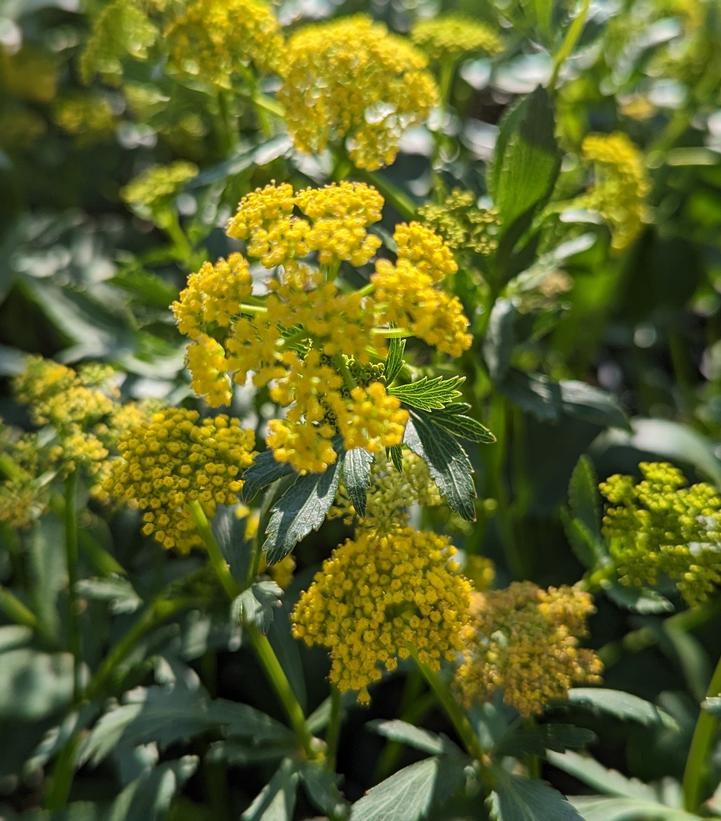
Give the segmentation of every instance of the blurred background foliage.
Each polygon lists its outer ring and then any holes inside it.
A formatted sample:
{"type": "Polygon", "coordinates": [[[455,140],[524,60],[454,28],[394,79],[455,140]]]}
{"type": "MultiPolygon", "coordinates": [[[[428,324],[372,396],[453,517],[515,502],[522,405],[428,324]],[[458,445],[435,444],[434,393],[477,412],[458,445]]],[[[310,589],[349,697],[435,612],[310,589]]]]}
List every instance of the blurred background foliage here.
{"type": "MultiPolygon", "coordinates": [[[[478,522],[471,526],[440,511],[427,514],[468,552],[492,558],[500,585],[522,577],[543,584],[573,583],[584,571],[569,547],[560,516],[573,466],[588,451],[601,478],[618,471],[634,473],[641,458],[672,460],[695,480],[721,481],[721,10],[715,0],[592,0],[578,42],[563,64],[556,85],[556,134],[563,151],[561,172],[534,246],[514,259],[490,317],[483,312],[472,267],[457,286],[478,337],[458,365],[499,446],[471,449],[479,495],[478,522]],[[605,220],[576,200],[590,180],[581,145],[588,132],[626,133],[641,151],[651,187],[637,239],[618,250],[605,220]]],[[[72,365],[88,360],[110,363],[125,374],[123,397],[193,404],[183,362],[185,346],[167,307],[201,261],[234,250],[221,228],[243,194],[274,179],[300,185],[328,181],[335,170],[329,151],[311,157],[295,150],[281,121],[252,100],[278,90],[272,76],[235,94],[171,71],[151,29],[168,12],[163,1],[145,3],[143,14],[120,16],[100,47],[107,59],[84,69],[83,58],[109,4],[96,0],[5,0],[0,15],[0,413],[8,423],[27,425],[23,409],[10,397],[9,378],[21,371],[25,353],[38,353],[72,365]],[[199,172],[151,207],[124,201],[122,188],[151,165],[190,162],[199,172]]],[[[98,722],[99,702],[72,713],[72,669],[64,647],[68,596],[58,508],[21,537],[7,526],[0,533],[0,583],[14,590],[43,624],[42,635],[6,620],[0,634],[0,815],[33,818],[63,766],[55,756],[76,726],[87,727],[72,796],[89,808],[71,818],[234,818],[250,804],[276,766],[253,757],[242,728],[234,736],[232,702],[250,703],[270,716],[282,716],[254,660],[219,610],[189,609],[143,638],[104,695],[125,698],[98,722]],[[155,730],[153,715],[177,711],[178,723],[166,739],[155,730]]],[[[416,204],[437,203],[458,187],[490,203],[485,179],[503,115],[518,98],[549,82],[564,36],[580,10],[570,1],[287,0],[274,6],[284,28],[356,12],[365,12],[405,35],[418,20],[450,11],[466,12],[499,33],[504,47],[498,55],[463,58],[449,77],[446,104],[426,124],[406,131],[396,163],[377,173],[416,204]]],[[[603,597],[591,622],[592,645],[612,649],[605,683],[660,704],[680,727],[621,723],[582,715],[577,720],[597,733],[593,754],[605,765],[647,782],[680,777],[700,698],[721,649],[717,607],[704,612],[682,632],[656,613],[633,612],[603,597]]],[[[202,586],[201,557],[170,555],[139,535],[135,513],[119,512],[108,520],[92,506],[82,513],[83,642],[91,670],[135,622],[142,603],[154,602],[173,583],[202,586]]],[[[370,719],[399,716],[414,698],[402,669],[376,686],[370,709],[349,709],[337,757],[345,793],[352,801],[399,765],[417,759],[364,728],[370,719]]],[[[329,549],[343,539],[344,525],[336,519],[299,545],[296,574],[269,634],[304,708],[312,713],[326,696],[327,659],[289,639],[286,614],[329,549]]],[[[265,395],[238,390],[232,411],[260,431],[271,412],[265,395]]],[[[542,775],[564,792],[582,792],[582,783],[550,762],[542,775]]],[[[249,734],[283,747],[282,728],[267,726],[249,734]]],[[[448,731],[441,713],[429,710],[423,726],[448,731]]],[[[466,807],[447,806],[445,817],[479,817],[466,807]]],[[[316,810],[302,797],[295,818],[311,817],[316,810]]],[[[389,230],[399,215],[389,208],[382,229],[389,230]]],[[[711,764],[721,771],[718,749],[711,764]]]]}

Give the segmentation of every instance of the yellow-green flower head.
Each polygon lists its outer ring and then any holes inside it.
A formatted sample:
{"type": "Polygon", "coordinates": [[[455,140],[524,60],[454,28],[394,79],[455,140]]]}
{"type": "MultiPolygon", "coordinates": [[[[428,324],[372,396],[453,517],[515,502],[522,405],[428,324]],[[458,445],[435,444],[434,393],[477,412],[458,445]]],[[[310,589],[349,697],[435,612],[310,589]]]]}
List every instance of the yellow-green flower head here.
{"type": "Polygon", "coordinates": [[[138,60],[145,60],[159,33],[144,10],[144,4],[138,0],[112,0],[92,19],[91,30],[80,56],[79,63],[79,71],[82,82],[89,85],[96,76],[114,85],[119,85],[123,74],[123,61],[128,57],[138,60]]]}
{"type": "Polygon", "coordinates": [[[183,7],[165,32],[170,54],[170,64],[175,70],[221,88],[231,88],[233,79],[243,74],[251,65],[260,72],[279,72],[283,66],[284,44],[278,23],[268,5],[260,0],[194,0],[183,7]]]}
{"type": "Polygon", "coordinates": [[[151,209],[166,202],[179,193],[187,182],[198,174],[198,168],[192,163],[184,161],[179,161],[166,165],[155,165],[143,171],[119,191],[123,200],[131,205],[139,205],[151,209]]]}
{"type": "Polygon", "coordinates": [[[471,582],[475,590],[482,592],[489,590],[494,582],[495,576],[495,566],[492,560],[486,557],[473,554],[475,555],[466,555],[463,567],[464,574],[471,582]]]}
{"type": "Polygon", "coordinates": [[[89,144],[106,139],[114,133],[116,125],[116,116],[107,97],[98,93],[86,93],[70,95],[57,101],[53,111],[54,119],[58,126],[68,133],[78,138],[79,143],[89,144]]]}
{"type": "Polygon", "coordinates": [[[148,424],[130,430],[118,442],[119,458],[113,462],[112,469],[103,484],[102,493],[105,498],[123,500],[133,507],[143,510],[143,534],[152,536],[166,548],[174,548],[184,553],[201,544],[188,507],[190,502],[198,501],[209,518],[213,518],[217,505],[237,503],[237,495],[243,484],[240,475],[253,461],[254,432],[240,428],[239,422],[224,415],[200,420],[198,412],[182,408],[166,408],[155,413],[148,424]]]}
{"type": "Polygon", "coordinates": [[[676,584],[681,595],[692,605],[702,601],[712,594],[721,582],[721,497],[714,487],[706,483],[688,485],[682,472],[670,464],[645,462],[638,465],[644,478],[636,484],[632,476],[614,475],[598,486],[608,501],[603,520],[603,532],[621,582],[633,586],[653,585],[665,577],[676,584]]]}
{"type": "Polygon", "coordinates": [[[301,597],[293,613],[293,634],[307,644],[326,646],[331,658],[330,680],[341,691],[357,691],[360,703],[369,702],[368,686],[382,677],[382,669],[395,670],[398,660],[414,655],[433,670],[438,670],[443,659],[453,659],[460,646],[460,632],[468,617],[470,584],[460,573],[454,557],[455,551],[445,536],[401,527],[386,535],[365,529],[336,549],[316,575],[312,585],[301,597]]]}
{"type": "Polygon", "coordinates": [[[419,209],[419,215],[436,233],[440,235],[448,246],[455,251],[488,256],[494,253],[497,248],[500,223],[498,212],[492,208],[477,208],[475,195],[469,192],[456,189],[449,194],[441,204],[426,204],[419,209]]]}
{"type": "Polygon", "coordinates": [[[584,139],[581,150],[583,161],[594,166],[594,181],[588,192],[576,200],[576,205],[597,211],[609,225],[612,237],[611,244],[614,251],[621,251],[631,245],[641,232],[647,217],[646,198],[650,189],[643,156],[639,150],[625,134],[621,133],[606,134],[591,134],[584,139]]]}
{"type": "Polygon", "coordinates": [[[405,39],[389,33],[383,24],[373,22],[369,17],[360,15],[307,26],[293,34],[287,44],[284,82],[278,96],[285,108],[288,129],[297,147],[306,153],[317,153],[332,143],[345,140],[351,159],[357,167],[372,170],[392,163],[397,155],[400,137],[406,129],[425,120],[436,101],[438,94],[433,78],[426,69],[427,59],[405,39]]]}
{"type": "Polygon", "coordinates": [[[11,53],[0,45],[0,87],[7,96],[38,103],[48,103],[55,97],[57,86],[57,57],[51,53],[29,45],[25,44],[20,50],[11,53]]]}
{"type": "Polygon", "coordinates": [[[4,426],[0,421],[0,521],[16,529],[28,527],[47,510],[50,498],[49,482],[44,462],[46,454],[37,433],[23,433],[18,430],[4,426]]]}
{"type": "Polygon", "coordinates": [[[412,30],[411,37],[414,43],[427,54],[434,63],[454,63],[463,58],[478,55],[496,55],[504,49],[499,35],[485,24],[461,14],[449,14],[418,22],[412,30]]]}
{"type": "Polygon", "coordinates": [[[575,684],[599,683],[602,664],[592,650],[579,648],[579,639],[587,634],[586,619],[594,610],[592,598],[588,593],[566,586],[544,590],[529,582],[514,582],[506,589],[474,594],[471,603],[471,621],[462,631],[463,661],[456,673],[456,682],[464,699],[469,705],[476,700],[483,701],[490,699],[497,691],[502,691],[504,701],[524,716],[539,715],[550,701],[567,697],[568,690],[575,684]]]}

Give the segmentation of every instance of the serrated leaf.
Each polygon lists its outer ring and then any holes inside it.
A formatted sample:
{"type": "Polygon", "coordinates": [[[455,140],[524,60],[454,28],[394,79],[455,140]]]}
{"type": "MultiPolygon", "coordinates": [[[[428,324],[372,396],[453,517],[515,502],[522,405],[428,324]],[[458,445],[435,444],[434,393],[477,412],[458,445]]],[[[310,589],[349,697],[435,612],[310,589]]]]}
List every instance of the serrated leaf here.
{"type": "Polygon", "coordinates": [[[608,557],[602,542],[594,536],[580,520],[572,517],[566,508],[562,508],[560,512],[562,521],[566,535],[574,553],[583,566],[591,570],[595,569],[605,562],[608,557]]]}
{"type": "Polygon", "coordinates": [[[406,338],[390,338],[388,345],[388,351],[385,363],[384,374],[386,385],[391,385],[400,372],[404,364],[404,357],[406,342],[406,338]]]}
{"type": "Polygon", "coordinates": [[[442,428],[453,436],[477,443],[492,444],[496,442],[496,438],[492,432],[482,424],[465,413],[470,407],[467,403],[453,403],[440,410],[432,411],[432,418],[427,418],[426,412],[418,410],[414,413],[432,424],[442,428]]]}
{"type": "Polygon", "coordinates": [[[295,765],[291,759],[285,759],[270,781],[263,789],[249,807],[241,816],[241,821],[293,821],[296,799],[298,779],[298,773],[295,765]]]}
{"type": "Polygon", "coordinates": [[[286,742],[292,735],[286,727],[258,710],[247,705],[220,699],[212,700],[201,690],[191,690],[184,687],[155,687],[139,688],[127,694],[125,703],[114,706],[100,718],[83,742],[78,757],[79,763],[91,762],[94,766],[104,759],[119,745],[135,746],[154,741],[162,748],[212,730],[234,737],[248,738],[257,744],[286,742]]]}
{"type": "Polygon", "coordinates": [[[592,462],[586,455],[582,455],[577,462],[570,479],[568,491],[569,505],[571,512],[576,519],[580,520],[592,535],[600,538],[600,530],[601,508],[598,487],[598,482],[592,462]]]}
{"type": "Polygon", "coordinates": [[[365,727],[393,741],[399,742],[432,755],[438,755],[452,751],[460,754],[458,748],[445,736],[430,732],[400,720],[372,720],[365,727]]]}
{"type": "Polygon", "coordinates": [[[673,717],[652,703],[632,694],[622,691],[603,688],[572,688],[569,692],[567,701],[572,706],[587,709],[596,714],[609,715],[624,721],[632,721],[647,726],[664,726],[670,729],[678,730],[678,725],[673,717]]]}
{"type": "Polygon", "coordinates": [[[258,493],[280,478],[292,475],[294,471],[287,463],[276,462],[270,449],[260,453],[255,459],[253,463],[245,472],[242,477],[244,482],[240,497],[243,502],[251,502],[258,493]]]}
{"type": "Polygon", "coordinates": [[[561,155],[555,137],[555,121],[552,101],[547,91],[539,86],[507,112],[501,122],[493,160],[488,176],[488,186],[500,215],[504,233],[510,230],[516,221],[524,218],[544,204],[551,194],[560,169],[561,155]]]}
{"type": "Polygon", "coordinates": [[[269,565],[279,561],[291,552],[296,544],[310,532],[319,528],[325,519],[327,512],[335,498],[341,474],[342,460],[340,456],[323,474],[310,474],[298,478],[273,505],[265,536],[263,547],[269,565]]]}
{"type": "Polygon", "coordinates": [[[591,730],[569,724],[538,724],[531,726],[518,725],[511,732],[507,734],[495,748],[494,752],[498,755],[510,755],[519,757],[525,754],[544,756],[547,750],[563,752],[568,749],[582,749],[595,740],[596,736],[591,730]]]}
{"type": "Polygon", "coordinates": [[[476,493],[472,477],[472,467],[467,455],[460,444],[444,429],[434,425],[417,415],[413,414],[413,419],[407,422],[404,441],[411,450],[426,461],[432,478],[450,507],[465,519],[471,521],[475,519],[474,501],[476,493]]]}
{"type": "Polygon", "coordinates": [[[402,401],[405,405],[423,410],[430,411],[442,408],[449,404],[457,401],[462,395],[458,387],[465,381],[465,377],[457,376],[446,378],[440,376],[429,378],[425,376],[415,382],[389,387],[388,392],[402,401]]]}
{"type": "Polygon", "coordinates": [[[548,753],[547,760],[554,766],[571,775],[590,787],[608,795],[638,798],[646,800],[655,800],[656,796],[653,788],[635,779],[628,779],[616,770],[606,768],[590,756],[571,752],[552,752],[548,753]]]}
{"type": "Polygon", "coordinates": [[[349,807],[338,787],[338,776],[334,773],[328,771],[321,763],[313,762],[307,762],[300,767],[300,775],[307,795],[316,808],[331,818],[337,819],[346,817],[349,813],[349,807]]]}
{"type": "Polygon", "coordinates": [[[370,472],[374,457],[371,453],[362,448],[355,448],[345,453],[343,461],[343,481],[351,501],[358,515],[364,517],[366,506],[366,493],[370,483],[370,472]]]}
{"type": "Polygon", "coordinates": [[[398,472],[402,472],[403,468],[402,457],[402,447],[399,445],[395,445],[388,449],[388,453],[393,465],[398,472]]]}
{"type": "Polygon", "coordinates": [[[615,604],[626,609],[645,615],[673,612],[674,604],[661,594],[650,588],[637,589],[624,586],[615,581],[610,581],[603,582],[602,587],[605,593],[615,604]]]}
{"type": "Polygon", "coordinates": [[[465,777],[462,764],[454,757],[444,756],[425,759],[402,769],[369,790],[367,794],[353,805],[350,817],[352,821],[417,821],[427,817],[434,804],[439,805],[453,794],[462,784],[465,777]]]}
{"type": "Polygon", "coordinates": [[[583,818],[562,794],[544,782],[497,772],[496,787],[489,798],[488,803],[490,815],[493,821],[551,821],[583,821],[583,818]]]}
{"type": "Polygon", "coordinates": [[[582,818],[586,821],[650,821],[698,821],[698,815],[688,813],[682,810],[671,808],[655,802],[631,798],[609,798],[593,796],[581,796],[569,798],[572,803],[582,814],[582,818]]]}
{"type": "Polygon", "coordinates": [[[274,617],[274,611],[282,605],[281,599],[284,592],[275,581],[267,580],[254,583],[240,594],[231,602],[230,611],[232,621],[238,624],[251,624],[258,628],[261,632],[266,633],[272,624],[274,617]]]}
{"type": "Polygon", "coordinates": [[[483,343],[483,353],[489,375],[494,382],[501,381],[507,372],[510,365],[514,342],[514,322],[517,312],[511,300],[502,298],[496,301],[492,309],[483,343]]]}

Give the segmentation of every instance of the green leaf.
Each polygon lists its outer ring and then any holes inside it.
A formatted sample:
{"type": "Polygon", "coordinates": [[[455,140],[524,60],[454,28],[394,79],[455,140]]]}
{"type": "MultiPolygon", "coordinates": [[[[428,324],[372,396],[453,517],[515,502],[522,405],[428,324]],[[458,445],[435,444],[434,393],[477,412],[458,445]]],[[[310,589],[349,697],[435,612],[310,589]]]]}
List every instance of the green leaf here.
{"type": "Polygon", "coordinates": [[[653,788],[635,779],[628,779],[616,770],[606,768],[591,757],[573,752],[550,752],[547,756],[549,763],[581,781],[590,787],[598,790],[607,795],[637,798],[645,800],[655,800],[656,797],[653,788]]]}
{"type": "Polygon", "coordinates": [[[276,462],[270,449],[262,452],[255,458],[254,462],[243,475],[244,484],[240,495],[243,502],[251,502],[258,493],[280,478],[292,475],[295,471],[286,463],[276,462]]]}
{"type": "Polygon", "coordinates": [[[438,755],[452,751],[457,753],[461,751],[445,736],[430,732],[400,720],[374,720],[367,723],[366,727],[383,736],[393,741],[399,742],[432,755],[438,755]]]}
{"type": "Polygon", "coordinates": [[[91,600],[108,602],[111,613],[116,614],[126,614],[135,612],[142,603],[142,600],[128,579],[122,576],[115,575],[110,577],[82,579],[78,581],[75,587],[79,596],[91,600]]]}
{"type": "Polygon", "coordinates": [[[562,412],[567,415],[603,427],[629,428],[629,423],[625,413],[612,395],[600,389],[577,380],[564,380],[559,383],[560,389],[562,412]]]}
{"type": "Polygon", "coordinates": [[[602,688],[572,688],[568,695],[568,704],[590,710],[593,714],[608,715],[626,721],[632,721],[647,726],[664,726],[670,729],[678,730],[678,725],[673,717],[652,703],[626,692],[602,688]]]}
{"type": "Polygon", "coordinates": [[[198,760],[196,756],[187,755],[178,760],[161,764],[148,771],[132,782],[120,793],[113,803],[108,813],[104,817],[104,821],[127,821],[127,819],[142,819],[148,821],[165,818],[172,800],[182,785],[197,770],[198,760]]]}
{"type": "Polygon", "coordinates": [[[434,411],[431,415],[419,410],[414,413],[431,424],[439,426],[455,437],[482,444],[492,444],[496,442],[496,438],[492,432],[482,424],[465,413],[471,406],[466,403],[453,403],[440,410],[434,411]]]}
{"type": "Polygon", "coordinates": [[[516,221],[532,213],[546,202],[552,193],[560,169],[561,155],[555,137],[555,121],[552,101],[547,91],[539,86],[510,110],[502,119],[493,160],[488,177],[488,186],[500,215],[504,233],[508,231],[516,221]]]}
{"type": "Polygon", "coordinates": [[[601,508],[598,487],[598,482],[592,462],[586,455],[581,455],[573,471],[570,481],[568,491],[569,505],[571,512],[576,519],[580,520],[593,536],[600,538],[601,508]]]}
{"type": "Polygon", "coordinates": [[[496,786],[488,801],[491,820],[496,821],[565,821],[584,821],[582,817],[562,794],[542,781],[532,780],[498,771],[496,781],[496,786]]]}
{"type": "Polygon", "coordinates": [[[71,701],[73,689],[73,663],[71,655],[67,653],[41,653],[26,647],[3,651],[0,662],[0,720],[23,720],[29,722],[37,721],[66,707],[71,701]]]}
{"type": "Polygon", "coordinates": [[[388,453],[391,460],[395,468],[398,472],[402,472],[403,468],[402,457],[402,447],[399,445],[395,445],[388,449],[388,453]]]}
{"type": "Polygon", "coordinates": [[[467,520],[475,520],[475,510],[474,501],[476,493],[472,477],[472,466],[465,451],[457,441],[444,429],[430,423],[429,417],[423,418],[413,413],[413,419],[407,423],[404,440],[406,445],[415,453],[427,462],[432,479],[451,508],[467,520]]]}
{"type": "Polygon", "coordinates": [[[502,381],[510,365],[514,342],[514,323],[517,313],[512,301],[508,299],[502,298],[496,301],[492,309],[483,343],[483,353],[489,375],[494,382],[502,381]]]}
{"type": "Polygon", "coordinates": [[[576,557],[585,567],[592,570],[598,567],[608,560],[608,555],[602,541],[594,536],[580,520],[572,517],[566,508],[562,508],[560,512],[562,521],[566,535],[576,557]]]}
{"type": "Polygon", "coordinates": [[[298,781],[298,772],[293,761],[289,758],[284,760],[279,768],[251,805],[241,816],[241,821],[293,821],[298,781]]]}
{"type": "Polygon", "coordinates": [[[591,730],[569,724],[538,724],[531,726],[517,725],[511,732],[507,734],[495,748],[494,752],[498,755],[519,757],[525,754],[544,756],[548,750],[562,752],[568,749],[582,749],[595,740],[596,736],[591,730]]]}
{"type": "Polygon", "coordinates": [[[349,807],[337,785],[338,777],[335,773],[330,772],[319,762],[309,762],[301,765],[300,774],[307,795],[316,808],[331,818],[337,819],[347,817],[349,811],[349,807]]]}
{"type": "Polygon", "coordinates": [[[425,759],[402,769],[369,790],[367,794],[352,806],[351,821],[416,821],[427,817],[434,805],[440,805],[461,787],[465,778],[463,763],[453,756],[444,756],[425,759]]]}
{"type": "Polygon", "coordinates": [[[355,448],[345,452],[343,463],[343,481],[351,501],[358,515],[364,517],[366,506],[366,493],[370,483],[370,473],[374,456],[363,448],[355,448]]]}
{"type": "Polygon", "coordinates": [[[222,732],[230,737],[247,738],[258,746],[268,743],[284,743],[293,735],[282,724],[250,706],[222,699],[210,700],[202,690],[190,690],[184,687],[156,687],[139,688],[127,694],[125,703],[113,707],[100,718],[83,742],[78,758],[80,764],[91,762],[94,766],[107,757],[118,745],[135,746],[153,741],[163,748],[180,741],[184,741],[209,731],[222,732]]]}
{"type": "Polygon", "coordinates": [[[237,517],[235,505],[223,505],[218,507],[211,523],[213,532],[234,578],[241,584],[246,582],[253,557],[252,540],[246,538],[247,519],[237,517]]]}
{"type": "Polygon", "coordinates": [[[64,528],[62,522],[52,514],[44,517],[32,527],[28,541],[28,559],[29,573],[32,582],[31,587],[32,609],[47,635],[58,636],[63,615],[60,605],[60,593],[67,587],[68,581],[65,553],[62,547],[64,540],[64,528]]]}
{"type": "Polygon", "coordinates": [[[276,762],[286,757],[294,755],[297,751],[297,739],[291,737],[285,742],[264,743],[261,747],[249,740],[231,739],[215,742],[210,745],[208,752],[208,759],[214,762],[224,762],[230,765],[240,767],[269,762],[276,762]]]}
{"type": "Polygon", "coordinates": [[[709,697],[705,698],[701,705],[702,709],[715,716],[721,717],[721,696],[714,697],[709,697]]]}
{"type": "Polygon", "coordinates": [[[570,797],[572,803],[582,814],[582,818],[586,821],[651,821],[698,821],[698,815],[688,813],[682,810],[668,807],[658,803],[632,798],[608,798],[592,796],[570,797]]]}
{"type": "Polygon", "coordinates": [[[668,460],[693,466],[713,481],[717,486],[721,488],[721,461],[714,455],[712,442],[706,437],[686,425],[669,420],[642,418],[634,418],[631,423],[631,432],[616,430],[605,432],[594,441],[593,452],[599,455],[620,448],[632,448],[639,452],[638,456],[634,455],[634,464],[645,458],[640,454],[647,455],[660,456],[668,460]]]}
{"type": "Polygon", "coordinates": [[[674,604],[661,594],[650,588],[635,589],[624,586],[615,581],[608,580],[602,583],[602,587],[605,593],[615,604],[626,609],[645,615],[673,612],[674,604]]]}
{"type": "Polygon", "coordinates": [[[238,624],[251,624],[258,628],[261,632],[266,633],[272,624],[274,617],[274,611],[282,605],[283,591],[275,581],[267,580],[253,583],[253,584],[238,595],[231,603],[230,612],[232,621],[238,624]]]}
{"type": "Polygon", "coordinates": [[[462,395],[458,387],[465,381],[465,377],[457,376],[446,378],[439,376],[431,378],[425,376],[414,382],[389,388],[388,392],[402,401],[405,405],[423,410],[430,411],[442,408],[451,403],[456,402],[462,395]]]}
{"type": "Polygon", "coordinates": [[[342,460],[340,457],[321,474],[310,474],[301,477],[277,500],[272,509],[266,532],[263,547],[269,565],[278,562],[293,550],[294,546],[310,532],[319,528],[325,519],[326,514],[335,498],[341,474],[342,460]]]}
{"type": "Polygon", "coordinates": [[[295,640],[292,633],[289,615],[290,611],[288,604],[284,601],[276,611],[268,633],[268,638],[299,702],[305,712],[307,705],[307,697],[304,674],[300,651],[301,643],[295,640]]]}
{"type": "Polygon", "coordinates": [[[403,367],[406,342],[406,338],[390,338],[388,345],[388,351],[385,363],[384,374],[386,385],[391,385],[398,375],[403,367]]]}

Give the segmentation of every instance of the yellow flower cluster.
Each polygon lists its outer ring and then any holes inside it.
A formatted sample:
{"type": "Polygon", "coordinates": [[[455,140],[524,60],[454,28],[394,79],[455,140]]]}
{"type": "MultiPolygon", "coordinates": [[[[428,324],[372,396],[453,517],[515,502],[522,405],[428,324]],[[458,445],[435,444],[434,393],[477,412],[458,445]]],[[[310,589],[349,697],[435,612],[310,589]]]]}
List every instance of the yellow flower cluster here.
{"type": "Polygon", "coordinates": [[[478,699],[482,701],[491,698],[496,691],[502,691],[504,701],[525,716],[540,714],[551,700],[565,698],[573,684],[599,683],[602,664],[592,650],[579,648],[579,639],[587,633],[586,619],[594,610],[592,598],[588,593],[566,586],[544,590],[529,582],[515,582],[506,589],[474,594],[471,603],[471,621],[462,631],[463,661],[457,671],[456,680],[464,700],[469,704],[478,699]]]}
{"type": "Polygon", "coordinates": [[[198,412],[182,408],[166,408],[153,414],[148,423],[132,429],[118,440],[119,458],[114,461],[101,489],[102,497],[120,499],[143,511],[143,534],[151,535],[166,548],[174,548],[184,553],[201,544],[188,507],[191,501],[198,501],[209,519],[213,517],[217,504],[237,504],[237,495],[243,484],[239,476],[253,461],[254,432],[240,428],[238,420],[223,415],[200,420],[198,412]]]}
{"type": "Polygon", "coordinates": [[[425,223],[440,235],[450,248],[457,252],[467,252],[489,257],[497,248],[500,223],[498,212],[493,208],[479,208],[476,204],[476,196],[471,192],[455,189],[440,204],[430,203],[419,208],[419,215],[425,223]]]}
{"type": "MultiPolygon", "coordinates": [[[[409,525],[410,509],[414,504],[424,507],[437,507],[443,503],[436,485],[432,480],[426,462],[411,451],[404,449],[402,457],[402,470],[398,471],[386,458],[376,458],[372,465],[369,485],[366,496],[366,510],[364,516],[357,521],[359,526],[386,533],[397,527],[409,525]]],[[[346,523],[350,524],[356,515],[355,509],[342,484],[336,504],[330,515],[343,518],[346,523]]]]}
{"type": "Polygon", "coordinates": [[[272,184],[245,195],[227,228],[228,235],[244,243],[245,256],[237,252],[213,264],[207,262],[191,277],[172,308],[181,332],[191,339],[187,357],[195,391],[216,407],[231,401],[231,380],[242,385],[251,373],[255,387],[269,386],[270,398],[288,411],[267,426],[267,441],[277,460],[287,462],[300,472],[322,472],[337,459],[332,440],[338,435],[346,449],[361,447],[377,453],[402,441],[407,414],[382,384],[382,365],[372,363],[370,358],[384,359],[384,345],[374,332],[375,324],[403,326],[441,351],[456,353],[468,348],[470,338],[460,302],[440,289],[443,280],[458,269],[447,244],[429,228],[415,222],[397,226],[394,236],[398,266],[403,276],[394,276],[396,265],[379,259],[369,287],[353,292],[337,278],[343,263],[356,267],[371,262],[382,242],[367,229],[382,218],[383,199],[375,188],[361,183],[346,182],[296,192],[290,184],[272,184]],[[256,295],[247,258],[258,261],[268,270],[256,295]]]}
{"type": "Polygon", "coordinates": [[[424,120],[437,100],[437,89],[429,72],[425,56],[404,39],[389,33],[385,26],[360,15],[303,27],[290,37],[287,46],[284,82],[278,96],[285,108],[288,129],[297,147],[307,153],[318,153],[334,142],[346,140],[350,157],[357,167],[372,170],[392,163],[396,156],[401,135],[405,129],[424,120]]]}
{"type": "Polygon", "coordinates": [[[449,14],[418,22],[412,30],[411,37],[414,43],[427,54],[430,59],[436,63],[455,63],[462,58],[476,54],[495,55],[501,52],[503,47],[500,37],[488,26],[462,14],[449,14]]]}
{"type": "Polygon", "coordinates": [[[120,190],[120,194],[124,201],[132,205],[141,205],[151,209],[165,202],[178,193],[187,182],[198,174],[198,168],[192,163],[184,161],[179,161],[163,166],[152,166],[141,173],[120,190]]]}
{"type": "Polygon", "coordinates": [[[329,649],[331,661],[330,681],[342,691],[357,691],[360,703],[369,702],[368,686],[382,677],[382,669],[395,670],[398,660],[414,655],[433,670],[439,669],[442,658],[453,659],[460,646],[460,632],[467,619],[471,584],[460,574],[454,558],[455,550],[444,536],[399,527],[388,535],[362,529],[355,540],[348,540],[326,561],[309,588],[301,597],[293,613],[293,634],[309,645],[322,645],[329,649]]]}
{"type": "Polygon", "coordinates": [[[112,107],[107,97],[103,94],[86,93],[81,94],[69,95],[57,101],[54,107],[54,120],[63,130],[76,137],[80,143],[89,144],[107,138],[115,132],[116,118],[112,107]]]}
{"type": "Polygon", "coordinates": [[[93,18],[91,31],[86,41],[79,59],[79,71],[82,82],[89,84],[97,74],[107,82],[115,85],[119,84],[123,71],[123,61],[127,56],[139,60],[147,59],[149,49],[157,39],[158,31],[147,15],[141,2],[137,0],[112,0],[93,18]]]}
{"type": "Polygon", "coordinates": [[[688,485],[682,472],[671,464],[644,462],[639,465],[643,479],[637,483],[628,475],[613,475],[598,487],[608,501],[603,520],[603,532],[622,583],[633,586],[655,585],[662,576],[674,582],[685,599],[691,604],[696,604],[711,596],[721,583],[721,496],[713,486],[707,483],[688,485]]]}
{"type": "Polygon", "coordinates": [[[244,72],[251,64],[260,71],[279,72],[283,67],[284,44],[278,23],[268,5],[260,0],[193,0],[184,6],[165,32],[170,54],[170,63],[176,70],[222,88],[231,88],[233,79],[244,72]]]}
{"type": "Polygon", "coordinates": [[[645,201],[650,188],[642,154],[624,133],[591,134],[584,139],[581,150],[583,161],[594,165],[595,173],[594,183],[588,192],[575,201],[579,206],[597,211],[609,225],[612,237],[611,246],[616,251],[621,251],[631,245],[641,232],[646,219],[647,207],[645,201]]]}
{"type": "Polygon", "coordinates": [[[48,478],[44,461],[44,449],[36,433],[23,434],[16,430],[5,426],[0,421],[0,521],[15,529],[27,527],[47,509],[50,495],[48,478]]]}

